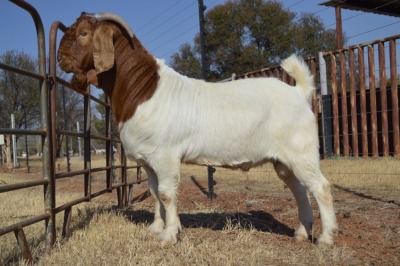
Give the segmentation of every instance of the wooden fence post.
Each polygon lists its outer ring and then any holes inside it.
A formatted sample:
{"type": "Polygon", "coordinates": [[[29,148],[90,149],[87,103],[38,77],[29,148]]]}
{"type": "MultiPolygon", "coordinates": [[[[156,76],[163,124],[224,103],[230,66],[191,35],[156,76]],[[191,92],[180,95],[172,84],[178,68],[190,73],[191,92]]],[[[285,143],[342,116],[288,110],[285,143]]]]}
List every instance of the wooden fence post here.
{"type": "Polygon", "coordinates": [[[368,139],[367,118],[366,97],[365,76],[364,51],[362,47],[358,47],[358,60],[359,66],[360,96],[361,118],[362,141],[362,149],[363,157],[368,157],[368,139]]]}
{"type": "Polygon", "coordinates": [[[356,95],[356,91],[355,70],[355,59],[354,52],[351,48],[351,50],[349,50],[349,68],[350,90],[350,97],[351,117],[351,121],[352,143],[352,154],[355,158],[359,156],[358,143],[358,129],[357,114],[356,95]]]}
{"type": "Polygon", "coordinates": [[[368,45],[368,54],[369,76],[369,82],[370,102],[371,122],[372,140],[371,138],[372,152],[372,156],[374,157],[378,157],[378,149],[377,126],[377,116],[376,95],[375,72],[374,50],[372,45],[368,45]]]}
{"type": "Polygon", "coordinates": [[[345,53],[346,52],[342,51],[339,53],[340,67],[340,73],[341,101],[341,111],[342,128],[343,150],[343,155],[345,156],[349,156],[349,146],[348,125],[348,121],[347,102],[347,98],[346,77],[346,62],[345,53]]]}
{"type": "Polygon", "coordinates": [[[381,114],[382,134],[383,156],[388,157],[389,155],[389,141],[388,143],[389,137],[388,123],[387,100],[386,77],[385,56],[384,45],[383,41],[378,43],[379,57],[379,61],[380,87],[381,109],[381,114]]]}
{"type": "Polygon", "coordinates": [[[392,107],[392,113],[393,133],[394,156],[400,156],[400,145],[399,122],[399,114],[398,91],[397,69],[396,56],[396,41],[392,39],[389,46],[390,50],[390,67],[391,79],[392,83],[391,85],[392,107]]]}
{"type": "Polygon", "coordinates": [[[334,54],[330,54],[331,67],[331,71],[332,93],[332,108],[333,118],[334,146],[334,153],[336,156],[340,156],[340,143],[339,132],[340,134],[339,127],[339,120],[338,99],[338,95],[337,82],[336,71],[337,73],[336,66],[336,59],[334,54]]]}

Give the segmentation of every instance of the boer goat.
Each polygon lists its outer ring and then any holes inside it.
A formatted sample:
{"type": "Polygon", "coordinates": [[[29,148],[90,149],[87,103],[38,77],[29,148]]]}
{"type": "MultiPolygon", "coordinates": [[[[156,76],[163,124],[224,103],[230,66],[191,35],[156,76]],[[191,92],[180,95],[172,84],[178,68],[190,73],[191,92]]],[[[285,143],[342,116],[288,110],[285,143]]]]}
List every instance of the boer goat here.
{"type": "Polygon", "coordinates": [[[155,200],[155,219],[148,229],[150,233],[157,235],[163,244],[170,242],[175,243],[182,228],[177,211],[177,191],[180,178],[180,166],[182,162],[194,164],[218,166],[247,170],[271,161],[278,175],[293,192],[298,206],[299,226],[295,232],[295,240],[303,240],[309,237],[313,222],[313,212],[306,193],[308,189],[316,199],[321,213],[322,231],[317,243],[333,244],[333,235],[338,231],[329,183],[321,173],[319,163],[317,128],[309,103],[314,88],[312,77],[304,61],[294,55],[283,61],[281,66],[296,80],[297,86],[290,86],[275,78],[259,78],[220,83],[211,83],[182,76],[169,67],[161,60],[156,59],[145,49],[126,23],[118,16],[110,13],[90,14],[82,13],[75,23],[67,29],[61,41],[58,53],[58,61],[62,70],[75,73],[71,81],[77,89],[84,90],[90,83],[102,89],[109,98],[119,127],[120,135],[127,156],[143,165],[148,177],[149,188],[155,200]]]}

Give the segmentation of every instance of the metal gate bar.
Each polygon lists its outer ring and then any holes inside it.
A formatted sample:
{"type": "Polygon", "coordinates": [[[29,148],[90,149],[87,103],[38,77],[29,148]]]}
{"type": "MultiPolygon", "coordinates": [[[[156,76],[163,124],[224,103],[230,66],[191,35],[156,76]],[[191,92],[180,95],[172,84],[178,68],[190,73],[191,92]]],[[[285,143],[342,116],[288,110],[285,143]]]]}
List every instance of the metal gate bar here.
{"type": "Polygon", "coordinates": [[[46,71],[45,36],[41,19],[37,11],[29,4],[22,0],[9,0],[13,3],[29,12],[35,23],[38,41],[39,73],[27,71],[0,62],[0,68],[39,80],[40,98],[40,128],[35,130],[27,129],[18,129],[0,128],[0,133],[15,135],[35,135],[42,136],[42,148],[43,180],[29,180],[25,182],[0,186],[0,193],[38,186],[43,186],[44,192],[44,213],[7,226],[0,229],[0,236],[14,231],[18,245],[22,252],[22,257],[32,263],[32,256],[30,252],[23,228],[38,222],[45,221],[46,252],[50,252],[56,238],[56,215],[64,210],[64,222],[62,232],[63,237],[68,237],[70,233],[69,226],[71,219],[72,206],[87,201],[116,189],[122,196],[118,197],[119,207],[127,207],[130,203],[130,196],[132,185],[147,180],[140,177],[140,165],[127,167],[125,155],[122,148],[120,165],[114,166],[112,158],[113,154],[113,143],[120,143],[119,139],[114,141],[111,134],[111,108],[108,102],[104,102],[91,95],[90,91],[84,92],[77,91],[84,96],[84,125],[83,134],[65,130],[56,129],[56,103],[57,83],[76,91],[70,83],[56,76],[56,39],[58,30],[65,31],[66,27],[60,22],[53,23],[50,33],[49,62],[48,77],[46,71]],[[84,170],[56,173],[55,168],[56,156],[56,138],[58,134],[84,138],[84,170]],[[84,175],[84,197],[76,199],[59,206],[56,205],[56,179],[84,175]],[[106,107],[106,131],[105,136],[90,134],[90,104],[91,100],[106,107]],[[90,143],[92,139],[96,139],[106,141],[106,167],[91,168],[91,160],[90,143]],[[91,173],[106,171],[106,187],[96,192],[91,192],[91,173]],[[137,168],[137,181],[127,182],[127,169],[137,168]],[[112,174],[115,169],[121,169],[122,182],[116,184],[112,183],[112,174]]]}

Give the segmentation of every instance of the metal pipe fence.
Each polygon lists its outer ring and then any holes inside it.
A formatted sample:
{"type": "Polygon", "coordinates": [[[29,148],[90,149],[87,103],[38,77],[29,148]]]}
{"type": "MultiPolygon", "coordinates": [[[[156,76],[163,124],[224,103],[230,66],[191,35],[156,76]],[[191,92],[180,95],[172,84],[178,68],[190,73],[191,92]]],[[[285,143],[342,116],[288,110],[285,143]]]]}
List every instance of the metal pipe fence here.
{"type": "Polygon", "coordinates": [[[34,7],[22,0],[9,0],[13,3],[30,13],[35,23],[38,39],[39,61],[39,73],[35,73],[2,63],[0,63],[0,68],[9,71],[39,80],[40,100],[40,129],[20,129],[0,128],[0,134],[37,135],[42,137],[42,166],[43,180],[27,180],[21,183],[0,185],[0,193],[8,192],[32,187],[43,186],[44,200],[44,209],[41,214],[25,219],[13,224],[0,228],[0,236],[14,232],[18,244],[22,252],[22,257],[28,261],[32,262],[32,257],[24,231],[24,227],[44,221],[45,228],[46,252],[50,252],[56,239],[56,215],[64,211],[64,222],[62,228],[62,237],[70,236],[71,211],[73,206],[83,202],[87,202],[98,196],[117,190],[118,207],[127,207],[131,202],[132,186],[147,180],[141,177],[140,165],[128,166],[126,158],[122,148],[119,165],[115,165],[113,158],[113,144],[120,144],[119,140],[112,138],[111,131],[113,126],[111,109],[109,103],[101,100],[90,94],[90,88],[85,92],[78,92],[83,96],[84,132],[75,132],[57,128],[56,124],[57,116],[56,108],[57,88],[59,84],[70,89],[74,89],[69,83],[56,75],[56,42],[58,30],[65,31],[66,27],[60,22],[54,22],[51,27],[49,39],[49,69],[46,73],[45,36],[41,19],[34,7]],[[64,172],[56,171],[56,138],[61,135],[83,139],[83,169],[64,172]],[[56,201],[57,180],[68,177],[78,178],[83,175],[84,183],[83,189],[84,196],[59,205],[56,201]],[[106,107],[105,115],[106,125],[104,135],[91,134],[91,101],[106,107]],[[106,166],[91,168],[91,141],[97,139],[105,142],[106,150],[105,154],[106,166]],[[92,191],[92,173],[104,173],[106,178],[105,187],[97,191],[92,191]],[[128,169],[136,169],[136,180],[128,182],[127,173],[128,169]],[[121,180],[116,182],[112,179],[115,170],[121,171],[121,180]]]}
{"type": "MultiPolygon", "coordinates": [[[[62,228],[62,236],[68,238],[71,234],[70,227],[72,207],[80,203],[90,201],[98,196],[117,190],[118,207],[126,207],[131,203],[133,186],[143,181],[139,165],[129,166],[121,142],[112,136],[112,111],[107,99],[103,101],[90,94],[90,88],[84,92],[75,90],[83,97],[83,132],[77,132],[56,126],[57,118],[57,96],[59,85],[74,90],[71,84],[56,76],[56,48],[57,32],[66,30],[65,25],[58,21],[52,23],[49,39],[49,68],[46,72],[45,36],[41,19],[37,11],[23,0],[8,0],[27,11],[32,16],[37,30],[39,74],[17,68],[0,62],[0,69],[30,77],[39,81],[40,99],[40,129],[20,129],[0,128],[0,134],[38,135],[42,137],[42,168],[43,178],[39,180],[29,180],[19,183],[0,186],[0,194],[21,189],[42,186],[44,195],[44,209],[41,213],[0,229],[0,236],[14,232],[24,260],[32,261],[32,257],[24,231],[24,227],[44,221],[46,244],[46,251],[50,252],[56,239],[56,215],[64,211],[64,220],[62,228]],[[83,169],[65,171],[56,171],[56,140],[58,136],[67,136],[83,139],[83,169]],[[56,201],[56,190],[58,180],[69,177],[78,178],[83,177],[84,196],[59,205],[56,201]],[[94,134],[91,130],[91,112],[92,102],[105,107],[105,134],[94,134]],[[99,167],[92,166],[91,144],[93,140],[105,141],[105,166],[99,167]],[[92,184],[93,173],[105,173],[105,187],[97,191],[93,191],[92,184]],[[121,148],[119,164],[115,164],[113,148],[118,144],[121,148]],[[129,169],[136,169],[136,180],[128,181],[128,173],[129,169]],[[120,171],[120,181],[114,181],[115,171],[120,171]]],[[[400,156],[398,72],[397,47],[399,45],[400,35],[391,37],[334,51],[320,52],[318,57],[312,57],[305,59],[314,77],[314,82],[317,89],[312,97],[311,104],[319,130],[322,156],[363,156],[400,156]]],[[[263,77],[276,77],[294,86],[295,81],[278,66],[260,70],[232,76],[232,79],[263,77]]]]}

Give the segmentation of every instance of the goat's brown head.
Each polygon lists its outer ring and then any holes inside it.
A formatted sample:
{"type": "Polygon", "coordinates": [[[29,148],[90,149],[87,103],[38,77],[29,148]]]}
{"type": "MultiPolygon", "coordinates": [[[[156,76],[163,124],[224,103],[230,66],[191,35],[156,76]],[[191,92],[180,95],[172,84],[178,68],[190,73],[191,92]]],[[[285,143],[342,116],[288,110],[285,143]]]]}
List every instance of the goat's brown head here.
{"type": "Polygon", "coordinates": [[[72,83],[76,88],[84,91],[89,84],[98,85],[97,76],[99,74],[108,71],[114,67],[114,50],[113,39],[119,34],[126,34],[128,38],[132,38],[133,34],[130,28],[121,18],[116,15],[108,13],[90,14],[82,13],[75,23],[66,30],[62,38],[59,46],[57,59],[61,69],[68,73],[74,72],[72,83]]]}

